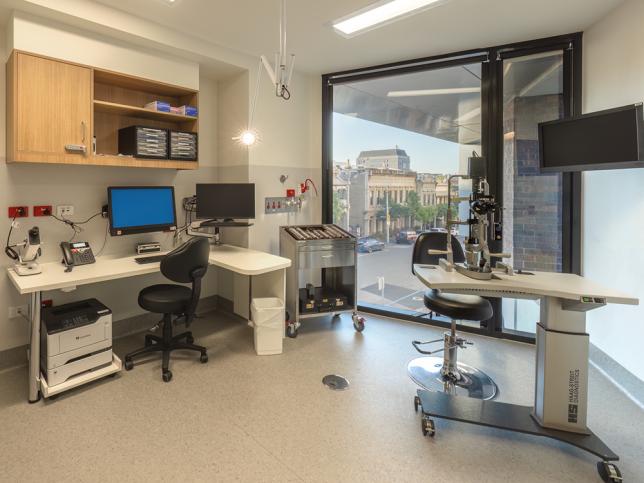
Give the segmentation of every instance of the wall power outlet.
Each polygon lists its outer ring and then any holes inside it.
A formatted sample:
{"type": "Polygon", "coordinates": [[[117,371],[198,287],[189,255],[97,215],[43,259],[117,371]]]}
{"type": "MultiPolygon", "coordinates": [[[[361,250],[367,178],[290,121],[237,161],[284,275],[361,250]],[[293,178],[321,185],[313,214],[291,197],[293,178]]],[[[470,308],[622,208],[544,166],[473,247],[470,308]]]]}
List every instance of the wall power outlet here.
{"type": "Polygon", "coordinates": [[[56,208],[56,214],[58,218],[69,218],[69,217],[74,215],[74,206],[72,205],[58,205],[56,208]]]}
{"type": "Polygon", "coordinates": [[[21,305],[19,306],[15,306],[9,307],[9,318],[15,318],[20,316],[24,316],[27,317],[28,315],[28,306],[26,305],[21,305]]]}

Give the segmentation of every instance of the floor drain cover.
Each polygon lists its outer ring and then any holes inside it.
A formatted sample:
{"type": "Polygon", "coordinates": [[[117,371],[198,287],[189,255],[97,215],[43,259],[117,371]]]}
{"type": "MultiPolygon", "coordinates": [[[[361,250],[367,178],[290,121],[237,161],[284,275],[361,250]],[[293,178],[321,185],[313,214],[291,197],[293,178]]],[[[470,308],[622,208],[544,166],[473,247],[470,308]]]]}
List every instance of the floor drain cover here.
{"type": "Polygon", "coordinates": [[[341,376],[337,375],[326,375],[322,380],[323,384],[333,390],[344,390],[349,387],[349,383],[347,379],[341,376]]]}

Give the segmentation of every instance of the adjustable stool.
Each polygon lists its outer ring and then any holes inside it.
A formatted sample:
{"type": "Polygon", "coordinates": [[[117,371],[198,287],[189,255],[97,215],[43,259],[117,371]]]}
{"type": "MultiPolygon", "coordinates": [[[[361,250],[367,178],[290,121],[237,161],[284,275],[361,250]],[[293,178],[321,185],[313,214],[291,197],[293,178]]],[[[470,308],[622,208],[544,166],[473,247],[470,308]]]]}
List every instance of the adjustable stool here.
{"type": "MultiPolygon", "coordinates": [[[[446,392],[486,400],[494,398],[497,392],[497,386],[491,378],[477,368],[458,362],[458,348],[465,348],[472,343],[456,334],[456,324],[458,320],[479,322],[492,318],[493,312],[490,301],[478,296],[443,293],[432,288],[424,293],[424,305],[432,312],[451,319],[450,331],[444,333],[444,338],[430,341],[412,341],[413,346],[423,355],[428,356],[443,352],[443,357],[422,357],[412,360],[408,365],[408,372],[413,381],[427,390],[446,392]],[[421,345],[443,342],[443,347],[432,351],[422,350],[421,345]]],[[[428,249],[444,249],[447,237],[445,233],[430,232],[421,234],[416,242],[412,257],[412,272],[414,264],[438,264],[438,257],[428,254],[428,249]]],[[[452,237],[452,249],[456,263],[462,261],[464,257],[463,251],[457,239],[452,237]]]]}
{"type": "Polygon", "coordinates": [[[417,351],[428,356],[442,352],[444,357],[422,357],[412,360],[408,366],[408,372],[411,378],[419,385],[428,390],[435,390],[487,400],[492,398],[496,395],[497,387],[493,380],[477,368],[458,362],[457,355],[458,348],[465,348],[473,343],[457,335],[456,330],[456,320],[481,321],[491,318],[493,313],[490,301],[477,296],[466,295],[444,294],[436,290],[428,290],[424,296],[425,306],[433,312],[451,319],[451,330],[445,333],[443,339],[422,342],[416,341],[412,342],[417,351]],[[424,351],[420,346],[443,341],[443,347],[432,351],[424,351]]]}

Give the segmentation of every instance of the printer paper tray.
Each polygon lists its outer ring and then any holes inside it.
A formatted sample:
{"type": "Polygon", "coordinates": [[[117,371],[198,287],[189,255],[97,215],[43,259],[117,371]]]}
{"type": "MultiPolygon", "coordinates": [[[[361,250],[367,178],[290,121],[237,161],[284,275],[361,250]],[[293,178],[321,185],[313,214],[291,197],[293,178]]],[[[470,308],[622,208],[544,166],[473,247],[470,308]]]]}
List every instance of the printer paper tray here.
{"type": "Polygon", "coordinates": [[[122,363],[120,359],[114,353],[112,361],[110,365],[97,370],[74,377],[73,377],[62,383],[54,386],[48,386],[46,379],[41,373],[40,377],[41,394],[46,398],[63,392],[68,390],[121,371],[122,363]]]}

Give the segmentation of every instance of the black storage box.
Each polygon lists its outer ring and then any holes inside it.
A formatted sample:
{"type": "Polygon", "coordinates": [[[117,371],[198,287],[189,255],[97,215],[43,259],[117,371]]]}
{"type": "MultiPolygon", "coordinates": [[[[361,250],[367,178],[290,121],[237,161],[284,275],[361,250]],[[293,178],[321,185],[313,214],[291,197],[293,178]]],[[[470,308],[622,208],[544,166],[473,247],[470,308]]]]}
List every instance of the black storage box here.
{"type": "Polygon", "coordinates": [[[164,129],[141,126],[130,126],[130,127],[119,129],[118,136],[118,150],[120,154],[133,156],[139,158],[162,159],[168,159],[168,130],[164,129]]]}
{"type": "Polygon", "coordinates": [[[306,288],[301,288],[299,291],[300,313],[329,312],[344,310],[347,308],[348,303],[348,299],[345,295],[321,288],[320,286],[315,289],[315,298],[311,299],[306,288]]]}
{"type": "Polygon", "coordinates": [[[299,291],[299,309],[300,313],[313,313],[318,311],[317,305],[315,299],[310,299],[308,296],[308,292],[306,288],[300,288],[299,291]]]}
{"type": "Polygon", "coordinates": [[[173,160],[177,160],[196,161],[198,158],[198,134],[192,132],[174,131],[170,131],[169,136],[169,158],[173,160]]]}

